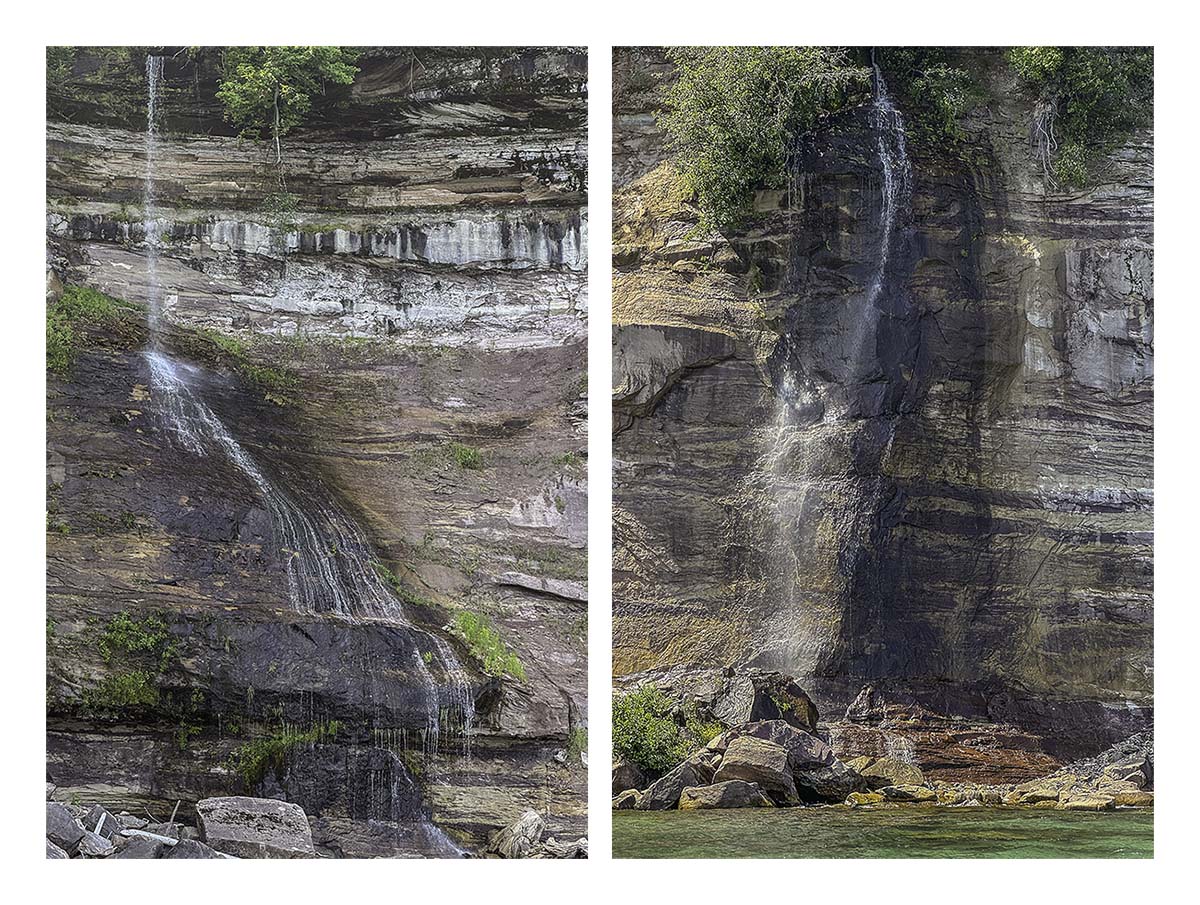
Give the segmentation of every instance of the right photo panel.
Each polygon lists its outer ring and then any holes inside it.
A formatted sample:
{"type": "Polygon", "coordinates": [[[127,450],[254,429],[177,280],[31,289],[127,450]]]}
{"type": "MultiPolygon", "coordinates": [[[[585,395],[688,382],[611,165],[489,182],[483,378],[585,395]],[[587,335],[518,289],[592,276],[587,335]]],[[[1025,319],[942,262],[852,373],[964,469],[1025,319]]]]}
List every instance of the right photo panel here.
{"type": "Polygon", "coordinates": [[[613,67],[613,855],[618,858],[755,857],[1151,857],[1153,853],[1153,49],[1136,47],[791,47],[617,47],[613,67]]]}

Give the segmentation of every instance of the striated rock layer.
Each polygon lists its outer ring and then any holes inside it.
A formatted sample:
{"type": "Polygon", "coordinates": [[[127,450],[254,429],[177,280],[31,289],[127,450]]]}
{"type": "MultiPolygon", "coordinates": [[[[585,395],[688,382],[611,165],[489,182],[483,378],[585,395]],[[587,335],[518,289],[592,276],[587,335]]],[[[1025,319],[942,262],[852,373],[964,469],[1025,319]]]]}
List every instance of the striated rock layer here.
{"type": "MultiPolygon", "coordinates": [[[[436,854],[483,847],[489,835],[534,807],[547,815],[548,831],[574,839],[586,825],[586,779],[578,755],[561,755],[586,728],[586,56],[580,49],[366,49],[355,85],[317,97],[310,122],[283,140],[289,210],[271,207],[278,187],[272,156],[260,143],[234,137],[214,106],[215,58],[167,53],[155,178],[166,344],[195,369],[206,402],[270,478],[310,505],[337,508],[360,527],[420,633],[445,638],[466,668],[478,720],[470,742],[446,731],[432,751],[412,632],[381,622],[296,614],[288,604],[287,551],[276,548],[267,503],[244,474],[219,457],[198,458],[172,442],[152,404],[141,313],[120,329],[94,331],[68,376],[48,375],[48,774],[63,796],[167,814],[178,800],[185,814],[202,798],[250,793],[296,802],[308,812],[317,852],[336,855],[436,854]],[[524,668],[524,680],[492,678],[446,627],[460,607],[486,615],[524,668]],[[128,658],[99,646],[107,625],[123,617],[161,620],[171,642],[128,658]],[[287,729],[300,739],[247,772],[238,752],[287,729]]],[[[143,306],[150,298],[143,217],[145,82],[137,69],[111,68],[99,83],[87,79],[99,61],[80,51],[69,96],[51,96],[47,152],[47,246],[52,288],[81,283],[143,306]]]]}
{"type": "Polygon", "coordinates": [[[1100,750],[1152,722],[1153,274],[1152,135],[1140,132],[1113,153],[1093,189],[1047,194],[1028,143],[1030,108],[998,52],[963,52],[987,95],[965,121],[962,142],[934,147],[909,136],[914,185],[892,249],[885,305],[864,304],[879,259],[882,174],[866,107],[837,115],[805,149],[791,190],[760,194],[761,225],[729,237],[694,235],[695,212],[679,195],[653,114],[671,69],[658,51],[622,50],[615,56],[614,191],[614,674],[685,665],[749,664],[792,674],[814,696],[841,757],[904,754],[934,777],[1011,782],[1043,774],[1060,762],[1100,750]],[[777,388],[785,372],[795,380],[797,403],[783,419],[777,388]]]}

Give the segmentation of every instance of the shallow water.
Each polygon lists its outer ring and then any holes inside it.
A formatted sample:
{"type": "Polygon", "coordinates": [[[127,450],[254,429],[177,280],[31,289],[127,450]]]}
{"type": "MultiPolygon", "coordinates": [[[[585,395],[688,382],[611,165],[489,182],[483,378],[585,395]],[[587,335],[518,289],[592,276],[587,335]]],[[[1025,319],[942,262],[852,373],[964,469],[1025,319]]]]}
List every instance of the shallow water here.
{"type": "Polygon", "coordinates": [[[1153,812],[1145,809],[1095,813],[1022,809],[921,807],[881,808],[810,807],[806,808],[644,812],[618,811],[613,813],[613,856],[619,858],[1146,858],[1153,857],[1153,812]]]}

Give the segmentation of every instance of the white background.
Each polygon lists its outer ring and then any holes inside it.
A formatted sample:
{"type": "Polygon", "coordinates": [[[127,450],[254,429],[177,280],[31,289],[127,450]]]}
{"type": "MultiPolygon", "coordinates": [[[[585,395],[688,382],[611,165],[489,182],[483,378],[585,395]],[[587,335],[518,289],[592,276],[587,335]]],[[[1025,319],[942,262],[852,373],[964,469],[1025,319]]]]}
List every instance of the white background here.
{"type": "Polygon", "coordinates": [[[10,901],[235,902],[508,902],[654,902],[759,900],[1012,903],[1148,900],[1195,885],[1197,809],[1196,679],[1197,543],[1195,490],[1198,336],[1196,165],[1195,24],[1180,4],[966,0],[956,3],[797,2],[481,3],[241,3],[45,2],[8,7],[0,100],[3,260],[0,300],[2,453],[0,625],[3,629],[3,791],[0,795],[1,852],[10,901]],[[48,44],[588,45],[590,62],[590,441],[590,862],[404,861],[178,862],[121,867],[141,862],[48,863],[43,850],[44,652],[44,48],[48,44]],[[1156,48],[1156,287],[1163,305],[1156,313],[1157,726],[1155,860],[1135,862],[831,861],[811,863],[724,861],[612,861],[609,758],[611,426],[607,393],[610,368],[611,46],[721,43],[875,45],[1155,44],[1156,48]]]}

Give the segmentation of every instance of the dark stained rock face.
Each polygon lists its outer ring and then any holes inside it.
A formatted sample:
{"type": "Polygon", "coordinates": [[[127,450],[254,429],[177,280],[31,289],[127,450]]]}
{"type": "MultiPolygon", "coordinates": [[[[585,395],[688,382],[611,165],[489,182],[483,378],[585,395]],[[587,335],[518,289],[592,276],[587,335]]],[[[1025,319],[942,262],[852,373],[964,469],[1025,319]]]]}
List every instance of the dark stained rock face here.
{"type": "Polygon", "coordinates": [[[813,696],[838,757],[911,755],[929,778],[1017,783],[1104,748],[1152,723],[1153,179],[1151,135],[1139,132],[1111,153],[1103,182],[1075,194],[1046,192],[1028,140],[1031,103],[1016,92],[1001,53],[962,51],[987,97],[964,121],[961,143],[934,145],[910,135],[911,192],[892,234],[886,272],[879,272],[882,231],[881,164],[866,107],[836,116],[799,156],[794,192],[760,194],[761,223],[731,236],[692,236],[696,213],[673,193],[666,143],[650,115],[657,102],[644,83],[672,78],[661,54],[643,48],[616,55],[617,82],[629,77],[614,126],[614,615],[614,672],[617,677],[744,664],[790,675],[813,696]],[[855,701],[868,685],[874,701],[855,701]]]}

